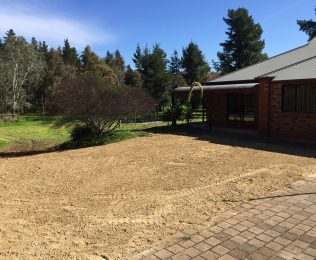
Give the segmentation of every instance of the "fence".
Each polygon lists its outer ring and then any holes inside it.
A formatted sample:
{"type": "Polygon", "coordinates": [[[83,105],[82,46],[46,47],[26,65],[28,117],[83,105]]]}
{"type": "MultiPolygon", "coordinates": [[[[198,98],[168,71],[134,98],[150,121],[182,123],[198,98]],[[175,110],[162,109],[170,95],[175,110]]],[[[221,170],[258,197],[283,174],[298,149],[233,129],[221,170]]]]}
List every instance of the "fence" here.
{"type": "Polygon", "coordinates": [[[0,114],[0,123],[11,122],[17,121],[19,116],[17,115],[19,114],[0,114]]]}

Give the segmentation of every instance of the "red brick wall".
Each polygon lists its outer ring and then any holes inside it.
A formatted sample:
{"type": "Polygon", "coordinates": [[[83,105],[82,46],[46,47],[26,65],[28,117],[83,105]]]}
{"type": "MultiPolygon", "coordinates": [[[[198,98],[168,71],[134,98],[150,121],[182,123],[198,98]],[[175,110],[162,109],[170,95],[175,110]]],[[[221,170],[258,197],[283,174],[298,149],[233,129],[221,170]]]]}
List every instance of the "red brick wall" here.
{"type": "Polygon", "coordinates": [[[316,140],[316,113],[294,113],[282,112],[282,84],[272,84],[270,90],[270,109],[269,116],[270,114],[269,131],[270,135],[275,136],[294,138],[311,139],[316,140]]]}
{"type": "Polygon", "coordinates": [[[226,125],[227,121],[227,98],[226,94],[219,94],[215,95],[211,95],[210,97],[211,121],[212,126],[221,126],[226,125]]]}
{"type": "MultiPolygon", "coordinates": [[[[256,128],[256,123],[250,122],[228,121],[227,116],[227,96],[228,92],[224,92],[218,93],[220,92],[212,94],[207,93],[206,98],[207,120],[211,128],[212,126],[219,127],[226,127],[247,128],[256,128]]],[[[255,113],[256,114],[257,106],[255,103],[255,113]]],[[[255,121],[256,119],[256,115],[255,115],[255,121]]],[[[254,102],[257,103],[257,101],[254,102]]]]}

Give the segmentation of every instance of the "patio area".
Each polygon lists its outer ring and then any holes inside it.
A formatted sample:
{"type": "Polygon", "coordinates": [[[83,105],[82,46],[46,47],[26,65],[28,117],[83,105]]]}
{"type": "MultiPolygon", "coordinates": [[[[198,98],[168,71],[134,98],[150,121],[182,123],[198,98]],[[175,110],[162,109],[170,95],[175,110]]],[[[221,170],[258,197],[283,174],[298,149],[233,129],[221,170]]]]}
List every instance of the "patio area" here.
{"type": "Polygon", "coordinates": [[[190,259],[200,260],[211,259],[225,259],[229,260],[240,259],[296,259],[313,260],[316,256],[316,175],[311,175],[303,181],[299,181],[293,184],[291,188],[287,188],[264,197],[252,200],[226,212],[218,217],[205,222],[202,227],[192,228],[178,234],[165,244],[142,252],[136,253],[127,259],[179,259],[183,260],[190,259]]]}

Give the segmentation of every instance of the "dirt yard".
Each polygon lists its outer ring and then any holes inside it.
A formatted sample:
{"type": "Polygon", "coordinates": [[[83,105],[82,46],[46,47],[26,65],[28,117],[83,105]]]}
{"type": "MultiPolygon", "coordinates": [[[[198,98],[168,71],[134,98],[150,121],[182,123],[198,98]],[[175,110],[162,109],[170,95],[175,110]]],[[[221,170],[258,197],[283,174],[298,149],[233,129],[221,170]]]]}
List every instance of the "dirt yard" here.
{"type": "Polygon", "coordinates": [[[47,259],[95,259],[99,258],[120,259],[138,249],[147,249],[192,224],[198,224],[235,205],[239,201],[257,197],[289,185],[303,176],[316,173],[316,159],[306,157],[214,143],[185,136],[155,134],[149,137],[141,137],[115,144],[72,151],[50,153],[16,158],[0,158],[0,258],[8,257],[26,259],[36,258],[47,259]]]}

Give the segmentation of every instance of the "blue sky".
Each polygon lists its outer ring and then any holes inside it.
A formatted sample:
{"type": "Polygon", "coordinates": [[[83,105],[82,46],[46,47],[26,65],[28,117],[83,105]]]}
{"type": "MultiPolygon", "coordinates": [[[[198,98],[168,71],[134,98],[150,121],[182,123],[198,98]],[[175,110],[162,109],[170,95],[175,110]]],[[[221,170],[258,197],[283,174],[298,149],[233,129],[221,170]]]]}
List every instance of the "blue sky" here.
{"type": "Polygon", "coordinates": [[[170,56],[175,48],[179,51],[191,41],[197,42],[210,63],[217,58],[216,54],[220,49],[219,43],[226,39],[225,31],[226,25],[222,18],[227,15],[227,10],[231,8],[246,7],[257,22],[261,24],[264,32],[263,37],[266,42],[265,52],[271,56],[307,43],[307,37],[304,33],[300,32],[296,23],[296,19],[315,19],[314,10],[316,5],[315,0],[197,0],[101,0],[67,0],[28,0],[23,1],[11,0],[0,0],[0,29],[3,35],[8,28],[13,28],[17,34],[25,36],[29,39],[34,36],[39,40],[46,40],[49,46],[56,47],[63,44],[63,39],[68,37],[71,44],[75,46],[80,53],[86,44],[90,44],[94,50],[101,56],[105,56],[107,50],[112,51],[119,49],[126,60],[127,64],[132,63],[132,56],[138,42],[143,48],[146,44],[150,47],[157,42],[163,47],[170,56]]]}

